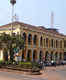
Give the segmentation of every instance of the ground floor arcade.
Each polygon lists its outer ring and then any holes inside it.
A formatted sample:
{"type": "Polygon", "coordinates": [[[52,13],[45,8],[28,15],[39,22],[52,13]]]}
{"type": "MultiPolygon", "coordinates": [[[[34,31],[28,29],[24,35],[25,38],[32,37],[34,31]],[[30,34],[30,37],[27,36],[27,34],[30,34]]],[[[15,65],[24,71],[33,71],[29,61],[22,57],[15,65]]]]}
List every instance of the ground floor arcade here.
{"type": "MultiPolygon", "coordinates": [[[[20,54],[17,56],[21,59],[18,60],[25,61],[37,61],[35,62],[43,60],[48,61],[54,60],[55,61],[59,61],[64,59],[65,58],[64,55],[65,53],[62,51],[52,51],[39,49],[23,49],[25,50],[21,50],[18,54],[20,54]]],[[[9,59],[9,55],[4,55],[7,53],[4,54],[3,50],[0,50],[0,60],[5,60],[5,57],[7,60],[7,56],[9,59]]]]}
{"type": "Polygon", "coordinates": [[[23,50],[22,53],[21,58],[22,56],[22,60],[23,60],[27,61],[25,60],[30,61],[39,61],[43,60],[48,61],[54,60],[55,61],[63,60],[64,59],[64,55],[63,51],[59,52],[61,51],[45,51],[41,50],[37,49],[39,50],[35,49],[30,49],[26,50],[23,50]]]}

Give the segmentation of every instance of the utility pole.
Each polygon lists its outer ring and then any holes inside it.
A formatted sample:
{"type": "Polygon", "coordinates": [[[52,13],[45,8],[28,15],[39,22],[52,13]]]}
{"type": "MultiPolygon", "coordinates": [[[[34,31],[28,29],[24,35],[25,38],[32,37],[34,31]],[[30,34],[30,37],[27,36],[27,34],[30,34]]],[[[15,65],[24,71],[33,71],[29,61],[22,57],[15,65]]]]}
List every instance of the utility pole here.
{"type": "Polygon", "coordinates": [[[12,19],[11,30],[11,36],[13,33],[13,23],[14,11],[14,5],[16,4],[16,0],[10,0],[10,2],[12,6],[12,19]]]}

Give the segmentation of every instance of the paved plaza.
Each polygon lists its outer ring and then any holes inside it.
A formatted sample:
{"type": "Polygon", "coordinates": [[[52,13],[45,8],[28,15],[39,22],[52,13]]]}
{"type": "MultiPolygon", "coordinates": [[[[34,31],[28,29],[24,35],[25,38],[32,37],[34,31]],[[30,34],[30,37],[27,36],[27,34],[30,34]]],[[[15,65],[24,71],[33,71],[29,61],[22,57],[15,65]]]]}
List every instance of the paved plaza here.
{"type": "Polygon", "coordinates": [[[47,67],[45,71],[42,70],[41,73],[43,74],[39,75],[33,75],[27,74],[23,72],[19,71],[7,71],[6,69],[2,70],[4,69],[0,69],[0,80],[66,80],[66,66],[58,66],[56,67],[47,67]]]}

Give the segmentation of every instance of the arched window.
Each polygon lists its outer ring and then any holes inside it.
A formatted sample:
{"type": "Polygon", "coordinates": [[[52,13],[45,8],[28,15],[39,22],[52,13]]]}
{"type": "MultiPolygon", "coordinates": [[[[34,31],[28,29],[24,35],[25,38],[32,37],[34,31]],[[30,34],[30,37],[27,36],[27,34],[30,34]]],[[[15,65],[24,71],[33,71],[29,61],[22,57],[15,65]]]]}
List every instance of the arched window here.
{"type": "Polygon", "coordinates": [[[43,44],[43,40],[41,35],[40,42],[40,46],[44,45],[43,44]]]}
{"type": "Polygon", "coordinates": [[[32,39],[32,35],[30,33],[28,36],[28,44],[31,45],[32,39]]]}
{"type": "Polygon", "coordinates": [[[62,48],[62,39],[60,42],[60,48],[62,48]]]}
{"type": "Polygon", "coordinates": [[[46,47],[48,47],[48,38],[46,38],[46,47]]]}
{"type": "Polygon", "coordinates": [[[51,40],[51,46],[53,49],[54,46],[54,42],[53,44],[54,40],[52,38],[51,40]]]}
{"type": "Polygon", "coordinates": [[[23,35],[24,43],[26,43],[26,33],[24,31],[23,35]]]}
{"type": "Polygon", "coordinates": [[[37,35],[34,35],[34,45],[37,45],[37,35]]]}
{"type": "Polygon", "coordinates": [[[58,48],[58,40],[56,40],[56,48],[58,48]]]}
{"type": "Polygon", "coordinates": [[[66,48],[66,40],[64,40],[64,48],[66,48]]]}
{"type": "Polygon", "coordinates": [[[54,39],[54,41],[54,47],[55,49],[55,45],[56,43],[54,39]]]}

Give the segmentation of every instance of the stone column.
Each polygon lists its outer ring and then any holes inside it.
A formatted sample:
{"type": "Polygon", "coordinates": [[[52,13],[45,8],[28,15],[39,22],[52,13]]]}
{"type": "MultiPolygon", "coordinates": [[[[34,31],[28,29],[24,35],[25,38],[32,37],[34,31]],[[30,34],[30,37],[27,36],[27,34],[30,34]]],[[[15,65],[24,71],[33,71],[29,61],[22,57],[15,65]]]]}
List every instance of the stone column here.
{"type": "Polygon", "coordinates": [[[62,60],[64,60],[64,51],[62,54],[62,60]]]}
{"type": "Polygon", "coordinates": [[[37,34],[37,48],[39,48],[39,38],[37,34]]]}
{"type": "Polygon", "coordinates": [[[64,49],[64,41],[62,39],[62,49],[64,49]]]}
{"type": "Polygon", "coordinates": [[[60,53],[58,51],[58,61],[60,61],[60,53]]]}
{"type": "Polygon", "coordinates": [[[33,61],[33,48],[32,50],[32,63],[33,61]]]}
{"type": "Polygon", "coordinates": [[[34,35],[32,35],[32,41],[31,45],[32,43],[32,49],[34,45],[33,40],[34,42],[34,35]]]}
{"type": "Polygon", "coordinates": [[[4,56],[3,58],[4,53],[3,55],[3,50],[0,50],[0,60],[4,61],[4,56]]]}
{"type": "Polygon", "coordinates": [[[31,49],[30,57],[30,61],[32,61],[32,51],[31,49]]]}
{"type": "Polygon", "coordinates": [[[27,62],[27,57],[28,49],[26,49],[26,53],[25,58],[27,62]]]}
{"type": "Polygon", "coordinates": [[[39,45],[38,46],[40,47],[40,37],[38,37],[38,40],[39,44],[38,42],[39,45]]]}
{"type": "Polygon", "coordinates": [[[28,46],[28,34],[26,34],[26,46],[28,46]]]}
{"type": "Polygon", "coordinates": [[[55,56],[55,52],[53,53],[54,55],[54,61],[56,61],[55,56]]]}
{"type": "Polygon", "coordinates": [[[48,55],[49,53],[48,58],[50,62],[51,60],[51,51],[49,51],[48,55]]]}
{"type": "Polygon", "coordinates": [[[24,51],[24,59],[26,62],[26,48],[24,51]]]}
{"type": "Polygon", "coordinates": [[[50,37],[49,40],[48,48],[50,48],[50,37]]]}
{"type": "Polygon", "coordinates": [[[8,59],[10,62],[10,53],[8,49],[8,59]]]}
{"type": "Polygon", "coordinates": [[[52,53],[52,59],[54,62],[54,53],[52,53]]]}
{"type": "Polygon", "coordinates": [[[41,50],[37,50],[37,63],[39,60],[39,51],[41,50]]]}

